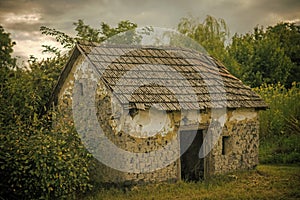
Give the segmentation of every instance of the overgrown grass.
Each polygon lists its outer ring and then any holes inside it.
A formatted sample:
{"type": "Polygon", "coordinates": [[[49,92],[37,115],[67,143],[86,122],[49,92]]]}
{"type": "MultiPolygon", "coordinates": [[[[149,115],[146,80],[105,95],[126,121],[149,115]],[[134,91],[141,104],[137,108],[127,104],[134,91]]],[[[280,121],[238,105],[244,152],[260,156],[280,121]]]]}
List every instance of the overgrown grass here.
{"type": "Polygon", "coordinates": [[[129,199],[137,200],[144,199],[220,199],[300,199],[300,166],[295,165],[291,166],[261,165],[254,170],[238,172],[216,176],[204,182],[180,182],[172,184],[164,183],[156,184],[152,184],[144,186],[136,186],[132,188],[122,189],[110,188],[112,189],[101,189],[95,193],[85,197],[84,199],[93,200],[110,199],[114,200],[129,199]]]}
{"type": "Polygon", "coordinates": [[[279,84],[275,85],[264,85],[253,90],[259,93],[269,106],[269,109],[260,112],[260,163],[300,163],[300,84],[293,83],[292,87],[287,90],[284,86],[279,84]]]}
{"type": "Polygon", "coordinates": [[[260,163],[265,164],[283,164],[296,163],[300,163],[300,139],[299,135],[289,135],[287,136],[275,136],[272,138],[270,137],[265,140],[262,141],[259,148],[259,159],[260,163]]]}

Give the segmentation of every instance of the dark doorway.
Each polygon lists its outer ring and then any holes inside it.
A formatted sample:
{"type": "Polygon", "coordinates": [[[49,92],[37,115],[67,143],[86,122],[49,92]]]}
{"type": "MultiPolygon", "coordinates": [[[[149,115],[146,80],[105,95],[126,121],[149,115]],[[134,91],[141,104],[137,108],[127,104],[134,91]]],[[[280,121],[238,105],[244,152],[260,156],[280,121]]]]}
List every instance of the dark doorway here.
{"type": "Polygon", "coordinates": [[[181,131],[180,134],[180,143],[181,153],[183,153],[180,158],[181,164],[181,176],[183,180],[192,181],[198,181],[203,179],[204,177],[204,158],[200,159],[199,156],[199,152],[203,142],[203,135],[202,130],[193,130],[191,131],[181,131]],[[182,152],[186,149],[187,145],[187,144],[191,144],[184,153],[182,152]]]}

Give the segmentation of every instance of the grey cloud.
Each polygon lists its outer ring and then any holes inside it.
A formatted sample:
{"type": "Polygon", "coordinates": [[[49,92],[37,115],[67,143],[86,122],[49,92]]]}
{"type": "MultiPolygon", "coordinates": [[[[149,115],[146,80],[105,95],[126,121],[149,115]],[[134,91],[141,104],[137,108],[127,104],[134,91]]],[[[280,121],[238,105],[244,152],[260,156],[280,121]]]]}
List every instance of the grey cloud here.
{"type": "Polygon", "coordinates": [[[12,36],[13,36],[15,40],[19,41],[23,40],[21,41],[37,41],[35,42],[39,41],[40,37],[41,39],[41,34],[40,36],[39,32],[32,32],[29,34],[25,32],[21,32],[19,33],[13,33],[12,36]]]}
{"type": "MultiPolygon", "coordinates": [[[[12,32],[32,33],[39,31],[39,26],[43,25],[60,30],[69,34],[75,33],[73,23],[82,18],[88,24],[94,27],[99,27],[102,21],[115,26],[120,20],[129,20],[136,23],[140,26],[150,25],[169,28],[176,28],[180,18],[190,15],[204,19],[206,15],[211,15],[217,18],[223,18],[227,23],[232,33],[238,32],[241,33],[252,31],[254,26],[259,25],[273,25],[281,20],[290,20],[299,19],[300,0],[254,0],[250,1],[238,0],[169,0],[162,1],[154,0],[94,0],[50,0],[0,0],[0,22],[12,32]],[[35,13],[40,13],[40,18],[38,22],[24,23],[17,22],[13,23],[9,23],[4,20],[7,13],[24,14],[35,13]]],[[[19,40],[23,39],[20,33],[19,40]]]]}
{"type": "Polygon", "coordinates": [[[30,23],[17,22],[19,23],[13,23],[7,24],[6,23],[5,28],[16,31],[28,32],[37,31],[39,30],[41,26],[46,26],[50,24],[46,23],[40,23],[40,22],[32,24],[30,23]]]}
{"type": "Polygon", "coordinates": [[[297,16],[294,11],[297,9],[300,1],[292,0],[285,1],[275,0],[254,0],[249,3],[244,3],[245,1],[230,0],[226,1],[219,0],[215,1],[203,0],[205,1],[193,0],[184,1],[180,0],[155,1],[147,0],[143,1],[137,0],[129,0],[125,1],[117,0],[109,0],[95,1],[91,0],[83,1],[76,0],[76,1],[67,0],[61,1],[56,0],[28,1],[23,0],[13,1],[3,0],[0,4],[0,12],[4,10],[8,11],[9,7],[16,12],[24,12],[24,10],[36,9],[40,11],[42,15],[41,23],[47,22],[57,28],[61,28],[69,31],[73,28],[72,23],[80,19],[85,19],[86,23],[97,26],[103,21],[114,24],[121,20],[127,19],[136,22],[140,25],[150,25],[174,27],[175,28],[180,18],[186,16],[190,13],[194,16],[199,16],[203,18],[208,14],[223,18],[235,29],[239,31],[246,31],[247,25],[249,30],[251,26],[264,22],[269,13],[277,13],[286,17],[292,18],[297,16]]]}
{"type": "Polygon", "coordinates": [[[30,1],[22,0],[13,0],[15,1],[9,0],[1,0],[0,3],[0,12],[3,13],[10,12],[17,13],[27,11],[29,7],[30,8],[33,7],[34,3],[30,1]]]}
{"type": "Polygon", "coordinates": [[[293,12],[295,11],[299,12],[300,6],[300,1],[298,0],[284,0],[286,1],[278,0],[263,0],[259,1],[255,1],[257,6],[256,7],[256,8],[261,7],[259,8],[264,9],[276,12],[282,13],[289,12],[293,12]]]}

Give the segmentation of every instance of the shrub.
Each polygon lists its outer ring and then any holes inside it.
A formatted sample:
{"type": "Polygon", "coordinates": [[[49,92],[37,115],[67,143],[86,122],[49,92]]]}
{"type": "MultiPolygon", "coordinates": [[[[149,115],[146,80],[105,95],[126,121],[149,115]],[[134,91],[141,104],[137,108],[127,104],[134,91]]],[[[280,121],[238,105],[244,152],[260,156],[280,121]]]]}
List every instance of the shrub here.
{"type": "Polygon", "coordinates": [[[300,84],[293,83],[292,87],[289,89],[287,89],[279,83],[276,85],[272,84],[268,85],[264,84],[260,87],[253,90],[261,95],[261,96],[269,106],[269,109],[260,113],[261,133],[261,138],[269,137],[275,135],[296,134],[300,134],[299,132],[300,108],[300,84]]]}
{"type": "Polygon", "coordinates": [[[300,84],[293,83],[292,87],[290,89],[286,89],[283,85],[279,84],[275,85],[263,85],[258,88],[253,89],[259,93],[269,106],[269,108],[265,111],[260,112],[260,133],[261,137],[260,142],[260,163],[296,163],[300,162],[300,145],[299,147],[300,139],[300,100],[300,84]]]}
{"type": "Polygon", "coordinates": [[[78,193],[83,192],[90,188],[88,167],[90,163],[90,156],[83,146],[78,136],[70,124],[65,123],[60,125],[60,129],[51,127],[51,119],[50,115],[46,115],[41,120],[39,117],[50,97],[51,93],[60,73],[68,58],[67,54],[61,55],[59,51],[55,48],[46,49],[55,53],[55,57],[44,59],[40,61],[32,55],[26,64],[16,65],[16,59],[11,56],[13,44],[8,33],[0,26],[0,94],[0,199],[60,199],[71,198],[78,193]]]}
{"type": "Polygon", "coordinates": [[[0,155],[1,170],[0,175],[2,180],[1,187],[0,198],[7,199],[59,199],[74,198],[77,192],[84,192],[90,188],[89,179],[89,155],[85,149],[75,131],[70,127],[56,131],[50,127],[46,123],[38,122],[34,125],[19,125],[15,128],[6,132],[1,132],[0,137],[1,142],[0,145],[1,150],[0,155]]]}

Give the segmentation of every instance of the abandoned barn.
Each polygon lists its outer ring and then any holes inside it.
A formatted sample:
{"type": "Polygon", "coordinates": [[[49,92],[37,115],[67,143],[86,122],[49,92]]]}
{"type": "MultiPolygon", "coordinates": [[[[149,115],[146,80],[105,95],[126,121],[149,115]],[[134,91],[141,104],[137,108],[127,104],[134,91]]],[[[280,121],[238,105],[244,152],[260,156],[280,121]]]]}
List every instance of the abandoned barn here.
{"type": "Polygon", "coordinates": [[[266,105],[259,96],[235,77],[218,61],[207,55],[193,50],[176,47],[167,47],[98,45],[91,43],[82,43],[76,45],[68,62],[63,70],[53,93],[51,101],[57,105],[58,110],[62,113],[63,119],[73,121],[77,131],[81,132],[82,140],[87,142],[89,146],[88,150],[94,155],[97,149],[99,159],[107,158],[100,167],[99,174],[104,182],[118,183],[127,181],[132,182],[151,182],[186,179],[191,180],[200,180],[214,174],[223,173],[241,169],[251,169],[258,164],[259,127],[258,114],[259,110],[265,109],[266,105]],[[134,157],[142,153],[142,159],[136,160],[122,157],[107,147],[98,144],[99,140],[94,129],[101,129],[108,141],[134,157]],[[95,114],[97,121],[96,125],[87,118],[81,117],[95,114]],[[93,102],[83,106],[79,100],[87,100],[91,98],[93,102]],[[214,144],[207,145],[203,142],[211,141],[213,137],[207,137],[214,134],[214,144]],[[121,160],[116,167],[111,162],[115,160],[121,160]],[[92,128],[95,132],[89,135],[83,131],[91,132],[92,128]],[[222,130],[219,134],[215,134],[218,128],[222,130]],[[76,108],[79,118],[76,123],[76,108]]]}

